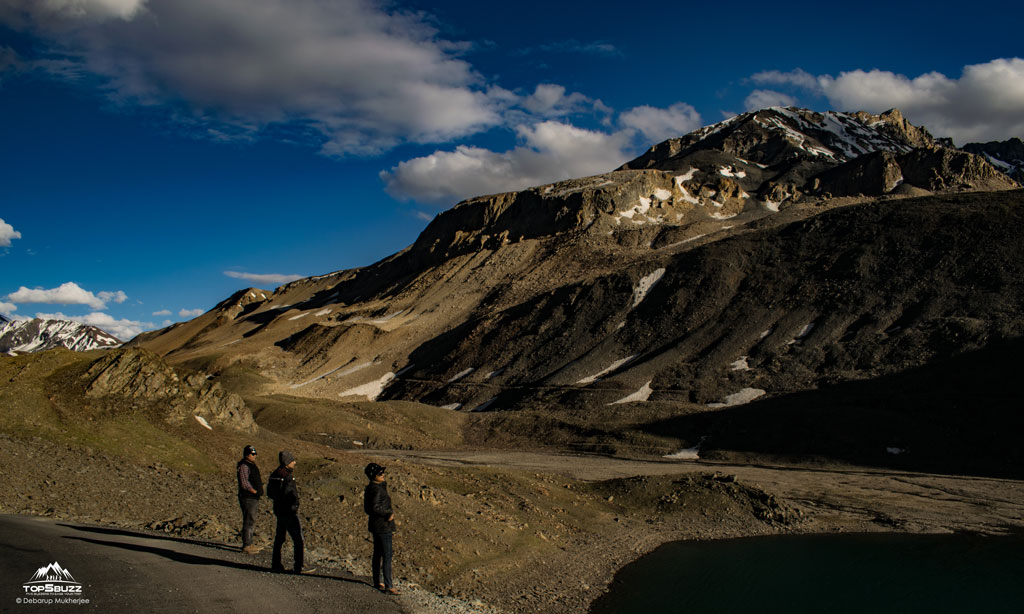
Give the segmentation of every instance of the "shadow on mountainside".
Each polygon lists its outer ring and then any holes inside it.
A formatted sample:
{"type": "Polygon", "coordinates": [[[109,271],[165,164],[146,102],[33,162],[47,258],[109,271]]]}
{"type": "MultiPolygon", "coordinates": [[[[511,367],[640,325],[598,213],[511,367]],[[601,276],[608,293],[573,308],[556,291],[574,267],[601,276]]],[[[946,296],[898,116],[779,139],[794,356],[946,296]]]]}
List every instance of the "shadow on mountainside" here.
{"type": "Polygon", "coordinates": [[[698,413],[650,423],[641,428],[652,434],[673,436],[693,441],[704,438],[700,456],[711,459],[764,455],[794,458],[817,458],[907,470],[1024,478],[1024,449],[1019,441],[1024,430],[1018,363],[1024,351],[1024,337],[992,344],[987,348],[871,380],[852,381],[763,400],[736,407],[698,413]]]}

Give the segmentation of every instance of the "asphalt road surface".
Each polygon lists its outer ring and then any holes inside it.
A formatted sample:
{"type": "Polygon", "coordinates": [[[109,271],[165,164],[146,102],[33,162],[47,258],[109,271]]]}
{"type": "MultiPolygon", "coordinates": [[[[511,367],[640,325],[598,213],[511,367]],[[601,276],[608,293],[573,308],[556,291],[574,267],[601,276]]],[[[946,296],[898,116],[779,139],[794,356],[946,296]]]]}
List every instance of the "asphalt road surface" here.
{"type": "Polygon", "coordinates": [[[365,579],[330,570],[301,575],[273,573],[233,547],[223,544],[151,535],[122,529],[89,526],[46,518],[0,515],[0,611],[23,614],[52,611],[157,613],[278,612],[283,614],[332,613],[400,614],[403,610],[395,599],[375,591],[365,579]],[[27,595],[25,587],[37,570],[57,562],[81,586],[80,593],[49,595],[41,592],[27,595]],[[80,600],[61,604],[62,599],[80,600]]]}

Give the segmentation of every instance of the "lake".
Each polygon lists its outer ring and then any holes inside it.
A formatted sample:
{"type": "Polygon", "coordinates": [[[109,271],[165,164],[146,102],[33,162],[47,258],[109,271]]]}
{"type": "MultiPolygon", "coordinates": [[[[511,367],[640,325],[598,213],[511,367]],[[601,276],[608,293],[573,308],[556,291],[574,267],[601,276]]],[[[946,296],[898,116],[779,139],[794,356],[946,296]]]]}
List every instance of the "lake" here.
{"type": "Polygon", "coordinates": [[[780,612],[874,613],[953,612],[975,613],[1024,612],[1024,538],[963,535],[835,534],[828,535],[776,536],[701,542],[679,542],[665,545],[621,570],[607,593],[593,603],[590,614],[661,614],[679,612],[746,612],[761,614],[780,612]]]}

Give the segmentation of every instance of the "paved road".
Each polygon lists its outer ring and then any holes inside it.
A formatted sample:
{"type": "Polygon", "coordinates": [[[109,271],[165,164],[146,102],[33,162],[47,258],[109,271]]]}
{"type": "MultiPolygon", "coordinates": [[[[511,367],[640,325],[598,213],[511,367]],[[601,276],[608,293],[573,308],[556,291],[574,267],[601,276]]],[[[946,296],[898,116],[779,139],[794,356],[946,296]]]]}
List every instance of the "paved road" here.
{"type": "Polygon", "coordinates": [[[0,514],[0,612],[20,613],[61,611],[119,613],[160,613],[279,612],[288,614],[327,613],[359,613],[402,614],[402,609],[394,598],[382,595],[359,578],[332,571],[300,576],[272,573],[233,547],[222,544],[157,536],[119,529],[90,526],[44,518],[0,514]],[[58,605],[25,603],[27,596],[23,587],[38,569],[55,562],[68,571],[81,586],[80,598],[88,603],[58,605]]]}

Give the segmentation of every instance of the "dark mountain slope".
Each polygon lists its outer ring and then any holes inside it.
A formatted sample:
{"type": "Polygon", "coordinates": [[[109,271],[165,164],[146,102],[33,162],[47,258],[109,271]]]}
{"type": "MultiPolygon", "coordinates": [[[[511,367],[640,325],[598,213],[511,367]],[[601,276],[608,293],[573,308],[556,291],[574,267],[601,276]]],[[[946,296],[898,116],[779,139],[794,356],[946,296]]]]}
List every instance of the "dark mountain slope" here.
{"type": "Polygon", "coordinates": [[[901,372],[861,381],[842,382],[807,391],[783,395],[740,407],[691,414],[648,424],[642,429],[661,436],[673,436],[701,443],[701,457],[737,460],[770,456],[788,460],[815,458],[924,471],[991,475],[1019,479],[1024,476],[1024,452],[1019,442],[1024,425],[1016,363],[1024,348],[1024,338],[993,342],[981,350],[939,360],[901,372]]]}
{"type": "Polygon", "coordinates": [[[409,355],[413,368],[389,388],[386,396],[473,407],[498,396],[489,407],[547,405],[553,407],[615,401],[649,384],[650,399],[702,404],[718,401],[747,387],[775,393],[803,389],[846,379],[862,379],[899,371],[1024,334],[1024,243],[1018,235],[1024,216],[1022,192],[938,197],[845,207],[776,229],[755,230],[683,252],[645,261],[639,271],[596,276],[595,280],[570,284],[512,307],[489,313],[480,310],[467,323],[426,343],[409,355]],[[634,306],[638,277],[665,269],[647,296],[634,306]]]}

